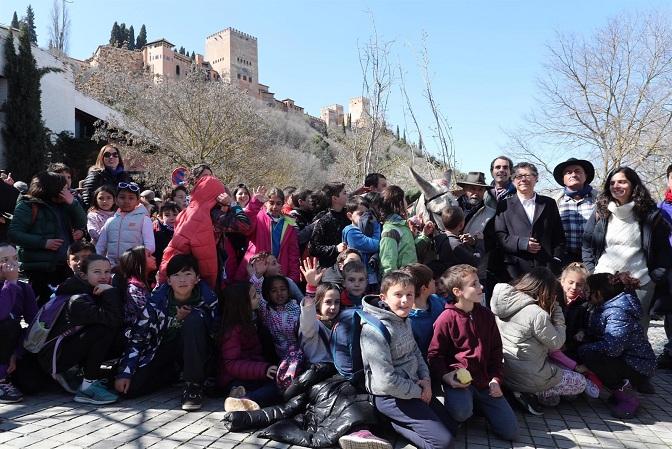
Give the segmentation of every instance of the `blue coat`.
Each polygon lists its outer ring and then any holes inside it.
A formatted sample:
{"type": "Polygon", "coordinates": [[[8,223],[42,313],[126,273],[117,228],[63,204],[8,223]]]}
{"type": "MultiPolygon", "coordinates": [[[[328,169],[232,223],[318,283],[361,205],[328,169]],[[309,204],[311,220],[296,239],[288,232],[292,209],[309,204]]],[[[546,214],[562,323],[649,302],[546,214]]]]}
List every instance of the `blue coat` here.
{"type": "Polygon", "coordinates": [[[622,293],[594,309],[590,315],[588,329],[588,336],[593,338],[593,342],[582,345],[578,348],[579,357],[584,359],[591,353],[597,353],[616,358],[621,356],[629,367],[646,376],[651,376],[655,368],[655,355],[644,331],[638,322],[643,312],[637,296],[626,293],[622,293]]]}

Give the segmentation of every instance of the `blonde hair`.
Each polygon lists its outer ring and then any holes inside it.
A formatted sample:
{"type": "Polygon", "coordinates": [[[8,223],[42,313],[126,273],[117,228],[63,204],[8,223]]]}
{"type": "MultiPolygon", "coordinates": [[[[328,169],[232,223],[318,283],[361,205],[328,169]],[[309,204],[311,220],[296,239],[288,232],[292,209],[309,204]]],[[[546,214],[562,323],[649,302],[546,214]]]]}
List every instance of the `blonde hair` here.
{"type": "Polygon", "coordinates": [[[560,279],[561,281],[564,280],[569,273],[578,273],[582,275],[586,280],[590,273],[584,264],[579,262],[572,262],[565,267],[561,274],[560,279]]]}

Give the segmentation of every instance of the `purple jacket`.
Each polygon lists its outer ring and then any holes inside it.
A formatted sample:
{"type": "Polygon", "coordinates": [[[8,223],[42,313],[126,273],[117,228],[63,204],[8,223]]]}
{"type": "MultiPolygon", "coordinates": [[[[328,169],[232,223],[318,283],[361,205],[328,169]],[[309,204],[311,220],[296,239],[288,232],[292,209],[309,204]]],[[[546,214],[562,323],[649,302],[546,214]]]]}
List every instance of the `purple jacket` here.
{"type": "Polygon", "coordinates": [[[20,321],[22,317],[28,323],[32,322],[37,312],[37,306],[34,294],[30,285],[21,281],[15,282],[5,281],[0,288],[0,322],[9,319],[20,321]]]}
{"type": "MultiPolygon", "coordinates": [[[[660,210],[662,215],[671,226],[672,226],[672,203],[666,201],[662,201],[659,205],[660,210]]],[[[672,233],[670,233],[670,244],[672,247],[672,233]]]]}

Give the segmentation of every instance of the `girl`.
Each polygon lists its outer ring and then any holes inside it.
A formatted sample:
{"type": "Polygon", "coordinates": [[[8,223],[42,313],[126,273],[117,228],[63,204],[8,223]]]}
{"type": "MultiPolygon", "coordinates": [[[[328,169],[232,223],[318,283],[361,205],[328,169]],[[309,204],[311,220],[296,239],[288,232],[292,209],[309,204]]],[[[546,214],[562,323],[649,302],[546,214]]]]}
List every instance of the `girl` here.
{"type": "Polygon", "coordinates": [[[565,341],[565,323],[562,311],[558,304],[561,292],[559,283],[551,271],[545,268],[536,268],[522,277],[514,286],[507,284],[496,284],[491,301],[491,308],[497,319],[497,324],[502,337],[504,357],[504,382],[514,393],[514,398],[530,413],[539,415],[543,413],[536,402],[537,399],[547,405],[557,405],[561,396],[578,395],[585,390],[586,382],[584,376],[576,372],[561,368],[548,360],[549,351],[560,350],[565,341]]]}
{"type": "Polygon", "coordinates": [[[123,252],[138,245],[142,245],[152,253],[156,250],[152,223],[144,206],[140,205],[139,195],[140,189],[136,183],[123,183],[118,184],[117,196],[116,201],[118,208],[113,217],[106,222],[101,231],[96,247],[97,253],[108,257],[113,266],[117,265],[123,252]]]}
{"type": "Polygon", "coordinates": [[[130,328],[141,318],[141,313],[151,295],[152,285],[151,276],[157,269],[157,263],[155,257],[143,246],[136,246],[123,253],[120,259],[119,272],[122,279],[121,285],[125,286],[124,315],[124,334],[129,335],[130,328]]]}
{"type": "Polygon", "coordinates": [[[216,243],[218,263],[218,285],[223,288],[225,285],[230,284],[234,277],[244,254],[244,250],[241,252],[236,238],[243,238],[247,244],[245,236],[250,230],[251,225],[248,218],[243,209],[232,201],[228,188],[225,188],[225,192],[217,198],[218,204],[211,210],[211,215],[216,243]]]}
{"type": "Polygon", "coordinates": [[[243,184],[239,184],[233,192],[236,204],[242,208],[246,208],[250,201],[251,197],[249,189],[243,184]]]}
{"type": "Polygon", "coordinates": [[[405,220],[406,216],[406,204],[403,190],[397,186],[389,186],[383,191],[382,196],[381,210],[384,220],[379,248],[380,268],[382,275],[406,265],[417,262],[417,257],[413,235],[405,220]]]}
{"type": "Polygon", "coordinates": [[[229,391],[229,396],[225,402],[225,411],[248,410],[255,410],[280,402],[280,393],[274,380],[278,367],[265,359],[261,342],[253,316],[259,305],[259,296],[254,286],[247,283],[238,283],[226,287],[223,292],[222,327],[224,331],[221,341],[218,384],[229,391]]]}
{"type": "MultiPolygon", "coordinates": [[[[248,267],[248,271],[251,277],[250,280],[254,285],[260,286],[262,283],[265,276],[278,276],[282,275],[282,268],[275,257],[271,254],[267,252],[261,252],[256,254],[250,259],[250,263],[248,267]]],[[[304,296],[301,290],[294,281],[286,277],[289,285],[289,297],[299,302],[303,299],[304,296]]]]}
{"type": "Polygon", "coordinates": [[[248,263],[252,256],[260,252],[268,252],[274,255],[280,264],[283,273],[298,284],[300,280],[298,235],[291,219],[282,215],[281,212],[285,198],[282,190],[275,188],[267,192],[266,187],[259,187],[255,192],[254,197],[245,210],[251,224],[250,233],[250,239],[247,251],[238,270],[238,279],[246,279],[248,263]]]}
{"type": "Polygon", "coordinates": [[[634,292],[639,286],[639,282],[627,273],[618,273],[614,275],[605,273],[588,276],[587,282],[590,292],[590,301],[594,308],[591,314],[586,335],[586,343],[580,346],[578,350],[579,357],[586,367],[595,372],[613,392],[612,401],[612,414],[619,418],[630,418],[636,413],[640,401],[632,389],[633,385],[640,393],[655,393],[650,381],[655,369],[655,356],[647,337],[639,321],[643,312],[642,307],[634,292]]]}
{"type": "Polygon", "coordinates": [[[74,276],[68,279],[57,288],[55,295],[67,295],[70,299],[65,302],[64,310],[60,313],[49,334],[50,341],[39,351],[37,357],[42,369],[51,374],[66,390],[71,391],[72,387],[64,380],[64,373],[76,365],[81,365],[83,369],[83,379],[74,398],[76,402],[100,405],[112,403],[118,399],[117,394],[109,390],[103,382],[104,374],[100,369],[114,341],[116,334],[122,323],[122,306],[118,290],[111,286],[111,264],[105,257],[93,254],[81,262],[81,276],[74,276]]]}
{"type": "Polygon", "coordinates": [[[113,217],[116,208],[115,201],[115,190],[110,186],[104,185],[95,190],[93,197],[93,202],[87,214],[87,230],[91,238],[93,245],[96,245],[100,235],[101,230],[108,219],[113,217]]]}

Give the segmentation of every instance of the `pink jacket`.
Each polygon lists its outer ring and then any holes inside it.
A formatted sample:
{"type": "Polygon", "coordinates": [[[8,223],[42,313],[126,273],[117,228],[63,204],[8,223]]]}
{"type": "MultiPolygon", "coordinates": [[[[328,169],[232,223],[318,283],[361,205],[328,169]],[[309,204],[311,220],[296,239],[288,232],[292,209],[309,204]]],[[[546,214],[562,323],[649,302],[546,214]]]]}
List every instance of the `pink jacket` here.
{"type": "Polygon", "coordinates": [[[234,380],[262,380],[266,379],[266,371],[271,364],[265,361],[263,355],[263,349],[259,338],[256,332],[243,330],[241,326],[235,326],[234,328],[225,333],[220,352],[220,362],[217,378],[218,386],[225,387],[234,380]]]}

